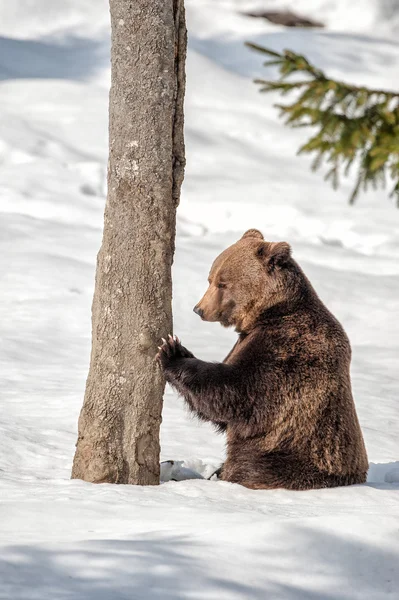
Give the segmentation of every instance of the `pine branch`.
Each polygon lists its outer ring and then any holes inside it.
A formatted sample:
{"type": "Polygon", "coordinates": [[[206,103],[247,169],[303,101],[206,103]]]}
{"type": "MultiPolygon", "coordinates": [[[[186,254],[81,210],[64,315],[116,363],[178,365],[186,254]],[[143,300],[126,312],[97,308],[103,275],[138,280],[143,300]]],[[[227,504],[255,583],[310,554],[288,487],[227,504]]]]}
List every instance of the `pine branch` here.
{"type": "Polygon", "coordinates": [[[281,53],[247,42],[249,48],[267,55],[270,59],[263,64],[267,66],[278,66],[280,75],[279,79],[275,81],[260,79],[254,80],[260,87],[260,92],[278,92],[283,95],[297,91],[296,100],[290,104],[276,104],[286,124],[292,127],[317,127],[317,132],[308,141],[299,148],[298,153],[316,153],[311,169],[317,170],[324,162],[331,165],[326,177],[336,190],[339,184],[340,173],[347,175],[353,165],[358,164],[356,183],[349,201],[353,204],[361,189],[367,189],[370,184],[374,187],[384,186],[388,175],[396,182],[391,194],[397,195],[399,206],[399,92],[357,86],[328,78],[322,70],[315,67],[303,56],[288,50],[281,53]],[[287,81],[292,75],[302,75],[301,79],[287,81]]]}

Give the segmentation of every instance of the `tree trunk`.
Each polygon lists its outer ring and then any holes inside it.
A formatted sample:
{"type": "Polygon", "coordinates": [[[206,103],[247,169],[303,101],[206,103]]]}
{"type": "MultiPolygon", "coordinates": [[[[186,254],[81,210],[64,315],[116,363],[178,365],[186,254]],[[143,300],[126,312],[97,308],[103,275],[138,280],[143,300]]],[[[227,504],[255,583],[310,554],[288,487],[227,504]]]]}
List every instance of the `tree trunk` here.
{"type": "Polygon", "coordinates": [[[95,289],[92,310],[92,354],[83,407],[79,419],[79,433],[71,477],[93,482],[106,482],[148,485],[159,483],[159,439],[164,381],[154,357],[161,338],[172,332],[172,292],[171,269],[174,251],[176,213],[184,171],[183,104],[185,84],[186,35],[183,0],[110,0],[112,35],[112,80],[110,99],[108,189],[102,245],[98,256],[95,289]]]}

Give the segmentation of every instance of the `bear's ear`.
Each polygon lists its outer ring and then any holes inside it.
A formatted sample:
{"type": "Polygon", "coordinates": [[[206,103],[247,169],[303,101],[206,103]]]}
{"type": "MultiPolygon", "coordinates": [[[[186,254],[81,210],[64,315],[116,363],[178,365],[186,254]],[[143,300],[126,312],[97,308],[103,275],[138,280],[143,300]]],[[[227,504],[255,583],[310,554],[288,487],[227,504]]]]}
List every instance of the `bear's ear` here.
{"type": "Polygon", "coordinates": [[[264,236],[263,235],[259,230],[255,229],[250,229],[244,233],[241,239],[249,238],[253,238],[257,239],[264,240],[264,236]]]}
{"type": "Polygon", "coordinates": [[[273,271],[276,267],[281,267],[285,265],[288,261],[291,256],[291,248],[289,244],[285,242],[277,242],[275,243],[264,243],[260,245],[257,251],[257,256],[263,259],[267,264],[269,271],[273,271]]]}

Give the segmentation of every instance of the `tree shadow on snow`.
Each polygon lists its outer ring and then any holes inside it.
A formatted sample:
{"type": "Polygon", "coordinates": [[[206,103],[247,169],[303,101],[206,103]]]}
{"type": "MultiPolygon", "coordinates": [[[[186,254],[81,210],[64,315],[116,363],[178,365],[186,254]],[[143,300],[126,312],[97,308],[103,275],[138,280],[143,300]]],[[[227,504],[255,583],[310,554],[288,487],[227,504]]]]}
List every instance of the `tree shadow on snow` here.
{"type": "Polygon", "coordinates": [[[260,592],[252,596],[252,586],[221,579],[208,571],[212,561],[199,562],[190,555],[202,547],[186,537],[165,535],[158,536],[149,534],[145,539],[123,540],[97,540],[76,544],[73,550],[50,550],[36,546],[16,546],[5,549],[8,559],[0,561],[0,599],[33,600],[47,598],[58,600],[73,598],[81,600],[147,600],[160,599],[169,600],[179,598],[202,598],[207,590],[219,590],[231,598],[261,598],[260,592]]]}
{"type": "Polygon", "coordinates": [[[277,73],[277,67],[264,68],[263,64],[265,57],[260,54],[249,49],[243,53],[243,42],[248,41],[281,52],[286,48],[303,54],[319,68],[328,70],[339,69],[347,74],[348,80],[352,74],[376,72],[377,66],[395,65],[396,57],[391,51],[398,48],[396,42],[378,39],[366,35],[360,36],[342,33],[312,31],[308,29],[294,28],[288,31],[268,31],[262,34],[249,34],[244,41],[242,38],[209,38],[203,39],[190,35],[190,47],[230,71],[246,77],[265,78],[274,77],[277,73]]]}
{"type": "Polygon", "coordinates": [[[399,584],[399,549],[394,523],[390,534],[382,539],[369,534],[369,544],[359,537],[359,527],[352,529],[351,522],[344,534],[336,534],[331,531],[315,531],[309,526],[294,527],[291,538],[284,536],[285,543],[290,541],[290,547],[285,549],[283,543],[278,539],[274,554],[269,553],[271,580],[267,597],[276,600],[361,600],[366,599],[379,600],[396,594],[399,584]]]}
{"type": "Polygon", "coordinates": [[[378,599],[396,591],[399,584],[399,554],[382,548],[380,544],[365,544],[351,536],[350,530],[344,537],[285,522],[283,536],[275,535],[273,539],[258,538],[251,550],[241,548],[239,538],[235,549],[234,542],[229,544],[213,543],[214,533],[209,532],[209,540],[203,534],[200,541],[184,536],[173,536],[169,534],[149,534],[143,538],[124,540],[95,540],[77,544],[71,549],[65,544],[54,549],[37,546],[16,546],[5,548],[2,554],[7,558],[0,563],[0,598],[18,600],[66,599],[97,600],[213,599],[244,600],[353,600],[363,598],[378,599]]]}
{"type": "Polygon", "coordinates": [[[80,80],[88,76],[93,75],[109,62],[109,44],[93,40],[70,37],[62,42],[28,40],[0,37],[0,80],[32,78],[43,78],[80,80]]]}

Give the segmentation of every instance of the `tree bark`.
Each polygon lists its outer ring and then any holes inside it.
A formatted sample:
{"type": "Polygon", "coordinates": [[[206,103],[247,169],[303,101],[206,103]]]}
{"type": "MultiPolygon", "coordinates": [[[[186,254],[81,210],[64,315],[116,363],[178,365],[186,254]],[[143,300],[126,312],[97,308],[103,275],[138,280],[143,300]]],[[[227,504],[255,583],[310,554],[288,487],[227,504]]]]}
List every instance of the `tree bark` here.
{"type": "Polygon", "coordinates": [[[95,289],[92,310],[92,354],[83,407],[79,419],[79,432],[71,477],[93,482],[106,482],[148,485],[159,483],[159,434],[164,386],[163,377],[154,359],[160,339],[172,331],[172,292],[171,269],[174,251],[176,213],[184,171],[183,105],[185,85],[186,32],[183,0],[110,0],[112,35],[112,74],[109,114],[109,141],[108,196],[105,210],[103,239],[97,262],[95,289]]]}

